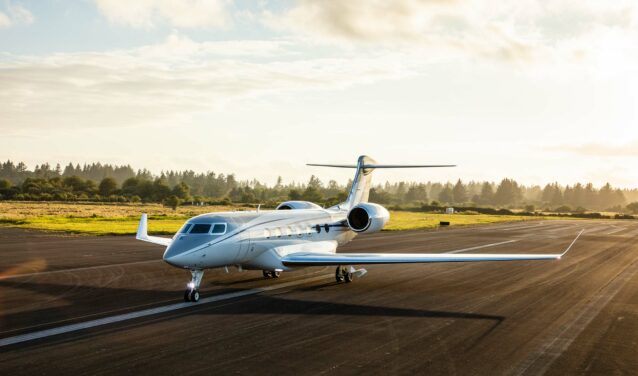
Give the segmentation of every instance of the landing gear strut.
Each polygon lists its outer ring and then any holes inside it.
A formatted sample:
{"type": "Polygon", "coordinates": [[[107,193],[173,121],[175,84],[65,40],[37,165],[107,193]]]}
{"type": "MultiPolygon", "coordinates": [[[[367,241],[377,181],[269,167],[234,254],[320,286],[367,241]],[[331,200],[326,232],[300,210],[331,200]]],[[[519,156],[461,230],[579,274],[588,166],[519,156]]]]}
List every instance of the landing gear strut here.
{"type": "Polygon", "coordinates": [[[188,283],[187,288],[184,293],[184,301],[196,302],[199,301],[200,295],[199,291],[199,287],[201,283],[203,275],[203,270],[191,270],[192,279],[190,283],[188,283]]]}
{"type": "Polygon", "coordinates": [[[274,270],[276,271],[263,270],[263,274],[264,278],[268,279],[273,278],[279,278],[281,274],[281,271],[274,270]]]}
{"type": "Polygon", "coordinates": [[[351,270],[346,266],[338,266],[336,269],[335,274],[335,278],[337,283],[341,283],[344,282],[349,283],[353,281],[353,274],[351,270]]]}

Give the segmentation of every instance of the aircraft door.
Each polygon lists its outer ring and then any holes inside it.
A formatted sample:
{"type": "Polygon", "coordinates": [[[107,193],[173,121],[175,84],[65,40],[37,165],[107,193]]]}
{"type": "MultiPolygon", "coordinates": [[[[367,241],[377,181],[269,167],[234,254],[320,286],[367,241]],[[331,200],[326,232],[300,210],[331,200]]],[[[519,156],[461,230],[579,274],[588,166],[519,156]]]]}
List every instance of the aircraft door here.
{"type": "Polygon", "coordinates": [[[247,232],[246,233],[245,238],[240,242],[239,247],[238,258],[239,262],[241,262],[245,261],[248,257],[249,251],[252,246],[251,241],[251,232],[249,231],[247,232]]]}

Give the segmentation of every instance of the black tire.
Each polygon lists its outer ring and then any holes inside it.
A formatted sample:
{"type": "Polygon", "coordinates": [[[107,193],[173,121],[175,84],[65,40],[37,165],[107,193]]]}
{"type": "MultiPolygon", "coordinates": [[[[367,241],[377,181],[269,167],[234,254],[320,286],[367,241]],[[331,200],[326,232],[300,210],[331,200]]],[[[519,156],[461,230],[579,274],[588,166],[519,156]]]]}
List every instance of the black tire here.
{"type": "Polygon", "coordinates": [[[185,302],[189,302],[190,300],[190,295],[191,291],[190,289],[186,289],[184,293],[184,297],[183,297],[185,302]]]}
{"type": "Polygon", "coordinates": [[[198,290],[191,290],[189,297],[191,302],[198,302],[200,298],[200,295],[198,290]]]}
{"type": "Polygon", "coordinates": [[[344,282],[344,276],[342,272],[342,268],[341,267],[337,267],[335,273],[335,278],[337,283],[341,283],[344,282]]]}
{"type": "Polygon", "coordinates": [[[264,270],[263,269],[263,274],[264,278],[268,279],[271,278],[272,278],[271,273],[270,271],[264,270]]]}
{"type": "Polygon", "coordinates": [[[275,271],[271,272],[272,277],[275,278],[279,278],[281,276],[281,272],[279,271],[275,271]]]}
{"type": "Polygon", "coordinates": [[[344,276],[345,278],[345,282],[348,283],[352,282],[353,280],[353,273],[350,272],[346,272],[344,276]]]}

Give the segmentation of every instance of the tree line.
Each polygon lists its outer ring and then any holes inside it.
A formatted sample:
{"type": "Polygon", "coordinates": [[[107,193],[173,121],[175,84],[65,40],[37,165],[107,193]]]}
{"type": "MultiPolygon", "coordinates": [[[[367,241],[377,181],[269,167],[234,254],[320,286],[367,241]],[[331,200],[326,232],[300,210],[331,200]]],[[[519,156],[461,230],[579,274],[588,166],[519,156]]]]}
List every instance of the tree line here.
{"type": "MultiPolygon", "coordinates": [[[[333,180],[324,183],[314,175],[305,183],[292,182],[284,184],[281,176],[273,186],[254,180],[238,181],[234,174],[218,174],[214,172],[198,173],[191,170],[179,171],[162,171],[158,176],[145,169],[136,171],[128,165],[122,166],[97,163],[82,165],[70,163],[62,169],[59,164],[54,167],[46,163],[29,170],[25,163],[0,162],[0,199],[10,200],[145,202],[162,202],[173,207],[183,202],[194,203],[233,203],[275,205],[284,200],[306,200],[329,206],[345,200],[351,181],[342,186],[333,180]]],[[[386,205],[407,206],[435,205],[480,206],[502,208],[548,209],[554,211],[585,211],[589,210],[638,211],[638,204],[630,204],[638,201],[638,189],[617,189],[608,184],[598,188],[589,183],[563,186],[557,183],[549,183],[542,187],[537,185],[527,186],[519,184],[514,179],[504,178],[499,183],[489,182],[464,182],[460,179],[454,183],[429,182],[425,183],[401,182],[378,184],[370,190],[370,201],[386,205]]]]}

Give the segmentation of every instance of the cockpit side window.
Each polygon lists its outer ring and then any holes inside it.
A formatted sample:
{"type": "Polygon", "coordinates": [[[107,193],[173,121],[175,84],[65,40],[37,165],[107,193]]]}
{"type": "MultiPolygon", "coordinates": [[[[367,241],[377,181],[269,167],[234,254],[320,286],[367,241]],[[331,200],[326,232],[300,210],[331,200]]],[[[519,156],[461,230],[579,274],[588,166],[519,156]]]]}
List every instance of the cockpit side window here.
{"type": "Polygon", "coordinates": [[[181,234],[187,233],[190,228],[191,228],[192,224],[188,223],[184,225],[180,231],[180,233],[183,233],[181,234]]]}
{"type": "Polygon", "coordinates": [[[206,234],[210,231],[211,225],[212,224],[194,224],[190,232],[192,234],[206,234]]]}
{"type": "Polygon", "coordinates": [[[213,225],[212,231],[212,235],[221,235],[225,233],[226,233],[227,225],[226,223],[217,223],[213,225]]]}

